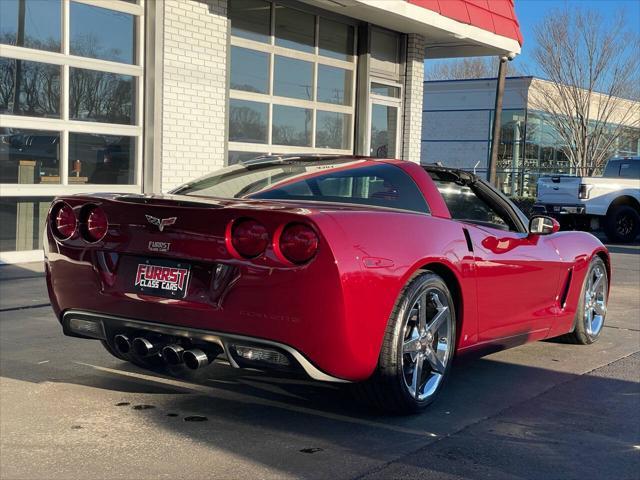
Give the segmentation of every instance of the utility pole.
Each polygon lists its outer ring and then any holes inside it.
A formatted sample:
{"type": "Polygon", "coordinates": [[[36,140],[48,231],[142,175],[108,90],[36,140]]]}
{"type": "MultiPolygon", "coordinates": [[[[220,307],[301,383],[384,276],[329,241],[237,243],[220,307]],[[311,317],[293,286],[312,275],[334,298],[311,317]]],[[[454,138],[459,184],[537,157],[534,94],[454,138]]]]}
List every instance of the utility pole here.
{"type": "Polygon", "coordinates": [[[507,66],[506,62],[510,59],[504,55],[500,59],[496,89],[493,123],[491,149],[487,174],[489,183],[497,187],[497,158],[500,141],[501,123],[502,107],[507,66]]]}

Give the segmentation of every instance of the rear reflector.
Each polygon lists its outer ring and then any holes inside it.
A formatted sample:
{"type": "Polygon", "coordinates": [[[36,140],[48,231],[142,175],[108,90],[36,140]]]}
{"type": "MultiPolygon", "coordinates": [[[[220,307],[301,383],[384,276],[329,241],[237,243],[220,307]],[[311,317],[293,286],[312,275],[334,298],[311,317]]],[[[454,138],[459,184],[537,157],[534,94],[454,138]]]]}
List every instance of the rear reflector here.
{"type": "Polygon", "coordinates": [[[72,208],[67,204],[62,202],[56,205],[52,211],[53,222],[52,224],[53,230],[57,237],[64,240],[70,238],[75,233],[77,222],[75,214],[72,208]]]}
{"type": "Polygon", "coordinates": [[[318,237],[314,230],[309,226],[301,223],[295,223],[287,226],[282,232],[279,239],[279,248],[282,255],[291,262],[297,264],[303,263],[309,261],[317,252],[319,241],[318,237]]]}
{"type": "Polygon", "coordinates": [[[235,350],[238,356],[246,360],[270,363],[272,364],[286,366],[290,363],[287,357],[283,354],[275,350],[268,349],[249,346],[236,345],[235,350]]]}
{"type": "Polygon", "coordinates": [[[266,227],[257,221],[252,219],[243,219],[234,223],[231,229],[231,244],[233,248],[240,255],[246,258],[253,258],[258,256],[266,250],[269,242],[269,236],[266,227]]]}
{"type": "Polygon", "coordinates": [[[75,318],[71,318],[69,321],[69,329],[75,333],[93,338],[106,339],[103,326],[102,321],[98,319],[96,320],[90,320],[75,318]]]}
{"type": "Polygon", "coordinates": [[[108,230],[108,221],[106,215],[102,209],[96,206],[91,206],[87,208],[85,215],[86,225],[83,233],[89,242],[96,242],[102,239],[106,234],[108,230]]]}

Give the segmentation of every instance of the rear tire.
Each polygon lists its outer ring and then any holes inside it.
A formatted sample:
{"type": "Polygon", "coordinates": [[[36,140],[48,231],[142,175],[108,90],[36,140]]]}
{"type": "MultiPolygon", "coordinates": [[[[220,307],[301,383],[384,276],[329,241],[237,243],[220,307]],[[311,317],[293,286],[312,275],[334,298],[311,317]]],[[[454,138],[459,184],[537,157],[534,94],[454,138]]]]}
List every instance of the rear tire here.
{"type": "Polygon", "coordinates": [[[574,321],[575,327],[573,331],[559,338],[570,343],[585,345],[594,343],[598,338],[603,328],[606,314],[608,295],[608,276],[605,264],[601,258],[596,256],[591,262],[582,287],[574,321]]]}
{"type": "Polygon", "coordinates": [[[614,206],[605,218],[605,232],[609,241],[623,243],[628,243],[634,241],[640,230],[640,216],[637,210],[631,206],[627,205],[614,206]]]}
{"type": "Polygon", "coordinates": [[[455,348],[456,334],[456,314],[453,300],[445,281],[433,272],[425,271],[413,277],[403,289],[388,322],[376,371],[368,380],[355,386],[359,398],[376,409],[387,412],[399,414],[415,413],[425,408],[434,401],[449,373],[455,348]]]}

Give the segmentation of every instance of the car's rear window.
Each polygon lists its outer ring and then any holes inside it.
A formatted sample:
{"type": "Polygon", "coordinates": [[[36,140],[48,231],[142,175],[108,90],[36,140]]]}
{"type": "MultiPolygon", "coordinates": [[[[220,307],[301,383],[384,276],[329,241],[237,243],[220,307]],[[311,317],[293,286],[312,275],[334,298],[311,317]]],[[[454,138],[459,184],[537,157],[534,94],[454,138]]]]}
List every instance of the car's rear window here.
{"type": "Polygon", "coordinates": [[[603,177],[612,178],[625,178],[640,179],[640,159],[627,159],[611,160],[608,162],[603,174],[603,177]]]}
{"type": "Polygon", "coordinates": [[[222,198],[235,198],[296,200],[358,204],[385,207],[425,213],[429,211],[426,201],[412,178],[401,169],[393,165],[365,160],[343,159],[325,160],[285,160],[258,162],[250,162],[225,168],[212,175],[178,189],[173,193],[222,198]]]}

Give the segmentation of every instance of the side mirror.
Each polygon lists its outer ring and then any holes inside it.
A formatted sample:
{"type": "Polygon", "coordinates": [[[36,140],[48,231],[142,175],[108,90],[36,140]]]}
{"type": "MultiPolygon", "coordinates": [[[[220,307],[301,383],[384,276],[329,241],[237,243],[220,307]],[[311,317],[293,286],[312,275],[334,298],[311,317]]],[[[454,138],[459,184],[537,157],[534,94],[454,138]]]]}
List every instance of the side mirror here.
{"type": "Polygon", "coordinates": [[[531,218],[529,225],[529,233],[532,235],[546,235],[558,232],[560,229],[560,225],[558,221],[553,218],[546,216],[536,215],[531,218]]]}

